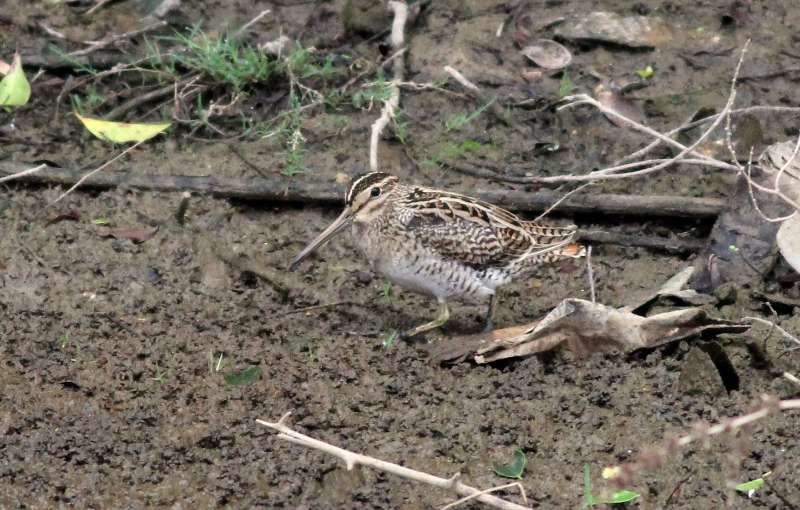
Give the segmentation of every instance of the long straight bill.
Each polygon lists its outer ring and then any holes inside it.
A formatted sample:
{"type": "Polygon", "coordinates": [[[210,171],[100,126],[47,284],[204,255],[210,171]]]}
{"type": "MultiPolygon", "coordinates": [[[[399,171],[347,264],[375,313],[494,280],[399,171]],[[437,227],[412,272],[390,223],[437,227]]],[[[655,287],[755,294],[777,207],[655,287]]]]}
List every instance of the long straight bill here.
{"type": "Polygon", "coordinates": [[[289,267],[290,272],[295,270],[299,263],[318,248],[327,242],[346,227],[350,224],[351,216],[349,209],[345,209],[337,219],[330,225],[316,238],[303,249],[294,259],[289,267]]]}

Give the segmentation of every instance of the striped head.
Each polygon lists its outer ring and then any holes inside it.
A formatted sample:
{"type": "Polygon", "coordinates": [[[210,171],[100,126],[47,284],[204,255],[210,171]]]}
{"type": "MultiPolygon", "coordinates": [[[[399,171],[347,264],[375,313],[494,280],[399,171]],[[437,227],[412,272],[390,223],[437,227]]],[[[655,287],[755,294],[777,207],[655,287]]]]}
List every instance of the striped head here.
{"type": "Polygon", "coordinates": [[[354,177],[345,195],[345,209],[350,211],[353,221],[367,223],[381,214],[385,206],[389,203],[399,179],[395,176],[381,172],[373,172],[354,177]]]}
{"type": "Polygon", "coordinates": [[[345,194],[345,206],[340,216],[298,254],[292,262],[289,269],[294,270],[302,260],[343,230],[353,222],[368,223],[382,215],[386,207],[390,205],[399,179],[395,176],[381,172],[372,172],[354,177],[345,194]]]}

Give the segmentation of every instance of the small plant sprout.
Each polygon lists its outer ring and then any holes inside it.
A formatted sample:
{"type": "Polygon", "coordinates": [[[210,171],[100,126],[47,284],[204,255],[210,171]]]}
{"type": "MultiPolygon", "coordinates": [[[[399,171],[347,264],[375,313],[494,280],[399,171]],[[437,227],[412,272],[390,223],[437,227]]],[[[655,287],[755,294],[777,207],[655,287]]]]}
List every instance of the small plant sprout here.
{"type": "Polygon", "coordinates": [[[449,132],[452,131],[459,131],[479,116],[495,102],[496,98],[493,98],[473,112],[469,113],[460,113],[452,117],[445,122],[445,130],[449,132]]]}
{"type": "Polygon", "coordinates": [[[70,334],[67,332],[62,335],[59,339],[60,348],[63,350],[69,345],[70,341],[70,334]]]}
{"type": "Polygon", "coordinates": [[[155,375],[151,379],[156,382],[163,385],[166,381],[168,377],[168,369],[161,369],[158,362],[156,362],[155,367],[155,375]]]}
{"type": "Polygon", "coordinates": [[[253,384],[260,379],[262,372],[261,368],[258,366],[251,366],[241,371],[228,373],[224,375],[224,379],[227,384],[233,386],[241,386],[253,384]]]}
{"type": "Polygon", "coordinates": [[[572,94],[576,87],[576,86],[571,79],[567,71],[565,70],[562,75],[559,86],[558,94],[560,98],[564,98],[572,94]]]}
{"type": "MultiPolygon", "coordinates": [[[[584,464],[584,501],[582,509],[587,509],[597,505],[605,504],[609,505],[627,503],[641,496],[640,494],[629,490],[622,490],[614,492],[609,498],[598,498],[594,496],[592,492],[591,471],[589,464],[584,464]]],[[[604,469],[601,476],[605,479],[615,478],[619,474],[620,468],[616,466],[604,469]]]]}
{"type": "Polygon", "coordinates": [[[306,171],[305,160],[306,151],[305,147],[306,139],[303,134],[301,128],[301,124],[302,120],[300,114],[301,102],[297,95],[292,94],[290,100],[290,115],[283,131],[286,141],[286,146],[287,150],[284,162],[284,167],[281,173],[287,177],[292,177],[306,171]]]}
{"type": "Polygon", "coordinates": [[[651,78],[654,74],[655,72],[652,66],[648,65],[643,69],[635,70],[635,74],[638,76],[643,79],[647,79],[651,78]]]}
{"type": "Polygon", "coordinates": [[[765,473],[759,478],[742,483],[735,486],[736,490],[743,493],[747,495],[748,498],[752,498],[755,494],[765,483],[765,479],[773,473],[770,471],[765,473]]]}
{"type": "Polygon", "coordinates": [[[383,281],[381,289],[381,296],[387,303],[391,305],[393,301],[393,288],[391,282],[387,281],[383,281]]]}
{"type": "Polygon", "coordinates": [[[380,72],[376,81],[363,85],[361,90],[355,92],[352,96],[352,103],[354,108],[361,109],[371,110],[374,103],[382,103],[389,100],[392,95],[392,90],[390,84],[380,72]]]}
{"type": "Polygon", "coordinates": [[[94,219],[93,218],[92,222],[94,225],[103,226],[107,226],[111,224],[111,220],[105,217],[99,217],[94,219]]]}
{"type": "Polygon", "coordinates": [[[493,469],[495,474],[504,478],[521,479],[527,462],[524,452],[520,449],[515,449],[512,463],[504,465],[495,465],[493,469]]]}
{"type": "Polygon", "coordinates": [[[408,121],[406,115],[401,111],[394,116],[393,121],[394,129],[394,133],[396,137],[401,144],[405,145],[406,141],[406,137],[408,130],[408,121]]]}
{"type": "Polygon", "coordinates": [[[458,144],[450,142],[446,144],[434,155],[423,162],[426,166],[436,167],[449,160],[455,160],[461,158],[469,153],[478,152],[486,146],[480,142],[473,140],[465,140],[458,144]]]}
{"type": "Polygon", "coordinates": [[[392,348],[396,344],[399,337],[398,331],[393,331],[383,340],[382,344],[383,348],[388,349],[392,348]]]}

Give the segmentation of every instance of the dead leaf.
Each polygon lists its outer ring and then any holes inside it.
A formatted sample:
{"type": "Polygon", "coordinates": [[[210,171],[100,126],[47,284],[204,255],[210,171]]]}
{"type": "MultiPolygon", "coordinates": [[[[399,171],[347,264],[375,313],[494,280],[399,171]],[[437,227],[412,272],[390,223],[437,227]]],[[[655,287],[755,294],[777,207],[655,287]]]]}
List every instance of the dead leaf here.
{"type": "Polygon", "coordinates": [[[117,239],[127,239],[137,244],[142,243],[152,238],[158,231],[159,226],[152,229],[144,228],[128,228],[122,227],[118,228],[100,227],[96,230],[100,237],[109,237],[117,239]]]}
{"type": "Polygon", "coordinates": [[[562,45],[552,40],[546,39],[539,39],[524,47],[520,53],[542,68],[554,70],[561,69],[571,64],[572,56],[569,50],[562,45]]]}
{"type": "MultiPolygon", "coordinates": [[[[488,333],[458,337],[448,340],[448,344],[469,346],[476,362],[482,364],[504,359],[522,357],[551,350],[563,346],[579,355],[616,350],[626,352],[644,348],[650,348],[698,335],[711,336],[723,333],[741,333],[748,329],[749,325],[709,317],[705,311],[699,308],[688,308],[644,317],[600,304],[578,299],[566,299],[541,320],[527,325],[496,330],[488,333]]],[[[446,361],[459,357],[452,355],[454,351],[440,356],[440,360],[446,361]]]]}

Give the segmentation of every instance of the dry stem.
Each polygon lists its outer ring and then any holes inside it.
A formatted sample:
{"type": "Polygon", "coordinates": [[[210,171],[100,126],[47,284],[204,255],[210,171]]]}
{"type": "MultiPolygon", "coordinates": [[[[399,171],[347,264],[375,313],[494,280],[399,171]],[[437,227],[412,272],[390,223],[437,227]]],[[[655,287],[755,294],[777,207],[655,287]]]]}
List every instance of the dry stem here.
{"type": "Polygon", "coordinates": [[[271,12],[270,8],[262,11],[257,15],[241,27],[234,33],[233,37],[236,38],[240,37],[243,33],[259,21],[265,16],[271,12]]]}
{"type": "Polygon", "coordinates": [[[61,194],[58,198],[51,203],[51,205],[57,203],[81,185],[85,181],[98,172],[102,170],[128,153],[140,145],[147,140],[141,140],[127,148],[116,156],[95,169],[85,174],[72,186],[65,192],[61,194]]]}
{"type": "Polygon", "coordinates": [[[724,420],[714,425],[701,424],[695,427],[693,432],[680,437],[666,440],[662,446],[653,450],[641,452],[636,460],[622,465],[615,468],[615,473],[611,478],[619,487],[630,486],[634,475],[643,469],[661,466],[667,459],[681,448],[699,440],[704,440],[722,433],[733,433],[744,427],[760,420],[777,411],[800,410],[800,399],[778,400],[772,397],[764,396],[760,407],[749,413],[724,420]]]}
{"type": "Polygon", "coordinates": [[[28,169],[0,178],[0,183],[23,177],[29,175],[33,174],[48,167],[46,166],[48,165],[42,164],[35,167],[28,169]]]}
{"type": "MultiPolygon", "coordinates": [[[[399,53],[393,63],[393,74],[392,79],[389,83],[391,94],[389,99],[385,101],[380,117],[372,125],[370,144],[370,167],[372,171],[378,171],[378,146],[381,133],[394,117],[400,101],[400,89],[398,84],[403,81],[405,64],[404,53],[399,53]]],[[[396,53],[401,51],[405,43],[405,27],[408,16],[408,7],[405,2],[397,1],[390,1],[387,6],[395,13],[390,38],[391,46],[396,53]]]]}
{"type": "Polygon", "coordinates": [[[770,333],[774,330],[779,331],[784,337],[797,344],[800,345],[800,339],[794,336],[773,322],[768,320],[756,317],[746,316],[741,319],[745,321],[757,322],[770,327],[770,333]]]}
{"type": "Polygon", "coordinates": [[[797,385],[800,386],[800,379],[788,372],[784,372],[783,375],[784,378],[797,385]]]}
{"type": "Polygon", "coordinates": [[[452,503],[446,505],[439,510],[447,510],[455,507],[478,497],[483,494],[487,494],[498,491],[514,487],[518,488],[521,494],[523,500],[527,505],[527,497],[524,488],[520,482],[515,482],[503,485],[484,490],[472,495],[464,497],[452,503]]]}
{"type": "MultiPolygon", "coordinates": [[[[582,104],[589,104],[615,120],[636,130],[655,138],[649,145],[623,158],[614,166],[582,175],[564,175],[536,178],[531,178],[529,182],[551,183],[574,182],[583,182],[590,183],[604,180],[628,178],[647,175],[664,169],[678,163],[717,168],[736,172],[747,181],[750,191],[751,200],[760,216],[768,222],[781,222],[792,216],[769,218],[759,208],[753,189],[776,196],[784,202],[800,211],[800,203],[783,193],[780,188],[781,179],[788,171],[800,151],[800,136],[790,157],[775,173],[774,182],[768,187],[755,182],[751,176],[752,153],[746,167],[739,163],[733,146],[731,124],[732,113],[743,113],[753,111],[783,111],[782,107],[753,107],[735,110],[733,108],[737,93],[736,87],[744,57],[749,45],[749,40],[742,49],[730,85],[730,91],[724,109],[718,114],[699,121],[689,122],[664,134],[626,117],[587,95],[577,95],[566,98],[568,102],[558,109],[571,107],[582,104]],[[727,147],[732,157],[732,162],[725,162],[695,151],[723,121],[727,147]],[[670,159],[638,161],[631,163],[623,163],[649,153],[662,142],[681,150],[678,154],[670,159]],[[692,145],[686,146],[674,140],[672,136],[684,130],[710,121],[711,124],[692,145]]],[[[560,201],[549,208],[541,217],[548,213],[558,205],[560,201]]],[[[570,192],[567,196],[578,191],[581,187],[570,192]]]]}
{"type": "Polygon", "coordinates": [[[502,510],[530,510],[526,507],[507,501],[475,488],[464,484],[459,481],[459,474],[449,479],[443,478],[371,457],[346,450],[302,434],[288,427],[285,422],[291,413],[285,413],[278,422],[269,422],[262,420],[255,420],[260,424],[270,428],[278,432],[278,438],[336,456],[344,461],[347,469],[351,470],[358,465],[369,467],[405,478],[453,491],[462,496],[473,496],[478,501],[502,510]]]}
{"type": "Polygon", "coordinates": [[[167,21],[158,21],[158,22],[148,25],[140,29],[116,35],[111,35],[99,41],[88,41],[84,42],[90,46],[85,49],[72,52],[68,54],[68,56],[75,57],[84,56],[122,40],[126,40],[142,34],[162,27],[167,25],[167,21]]]}

